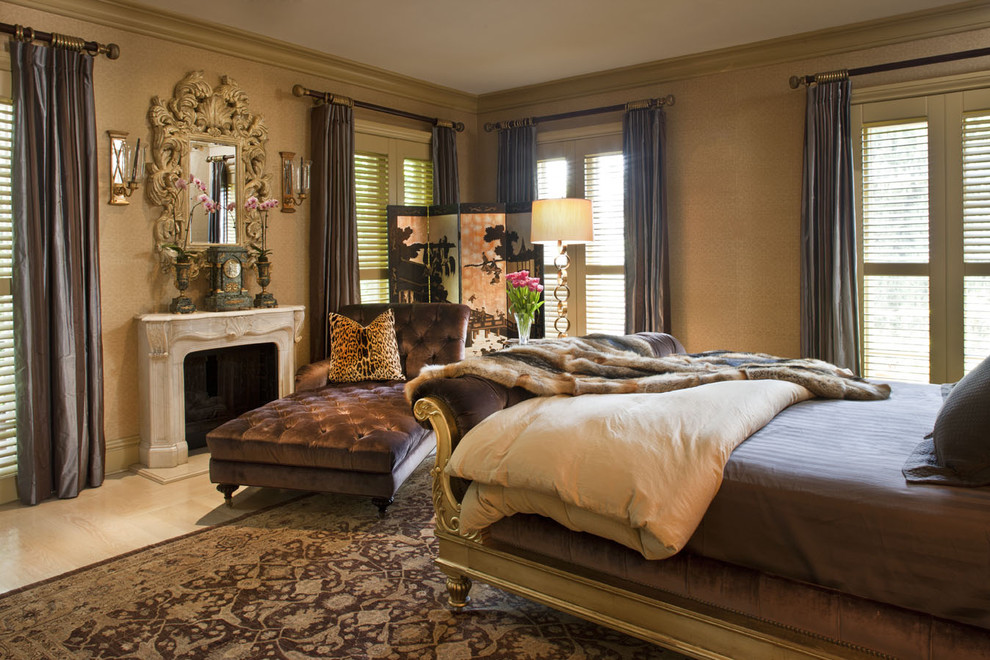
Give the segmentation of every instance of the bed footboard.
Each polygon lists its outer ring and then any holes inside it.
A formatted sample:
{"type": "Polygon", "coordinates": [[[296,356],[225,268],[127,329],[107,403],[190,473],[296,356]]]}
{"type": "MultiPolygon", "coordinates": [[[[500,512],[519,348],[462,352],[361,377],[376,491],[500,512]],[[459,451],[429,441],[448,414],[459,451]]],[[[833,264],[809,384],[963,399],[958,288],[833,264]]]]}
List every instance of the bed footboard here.
{"type": "Polygon", "coordinates": [[[593,575],[564,566],[545,563],[541,558],[522,554],[488,544],[484,534],[463,535],[460,529],[461,489],[444,471],[463,433],[456,422],[457,416],[443,396],[425,396],[415,401],[413,409],[417,421],[430,423],[435,433],[437,446],[435,465],[432,471],[432,499],[436,513],[437,565],[447,577],[448,603],[453,608],[464,608],[474,579],[532,600],[697,658],[725,659],[739,657],[789,659],[842,659],[887,657],[872,651],[837,643],[742,615],[716,606],[653,590],[644,591],[605,575],[593,575]]]}

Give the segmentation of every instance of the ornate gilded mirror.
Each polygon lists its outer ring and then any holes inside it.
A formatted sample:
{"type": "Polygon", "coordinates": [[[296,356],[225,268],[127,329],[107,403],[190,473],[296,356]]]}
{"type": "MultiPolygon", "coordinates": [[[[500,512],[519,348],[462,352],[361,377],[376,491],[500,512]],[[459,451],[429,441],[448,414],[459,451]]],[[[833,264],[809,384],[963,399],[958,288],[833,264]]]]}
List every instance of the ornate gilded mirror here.
{"type": "Polygon", "coordinates": [[[155,243],[166,268],[180,255],[192,258],[194,275],[202,264],[206,249],[213,245],[235,244],[247,248],[258,247],[261,241],[261,220],[257,209],[245,209],[245,201],[252,196],[262,199],[269,197],[271,177],[265,173],[267,129],[261,116],[251,113],[246,93],[228,76],[221,76],[219,86],[213,88],[204,80],[202,70],[190,73],[176,85],[171,99],[153,98],[148,116],[153,130],[150,171],[147,188],[148,199],[162,209],[155,225],[155,243]],[[211,204],[203,203],[204,194],[211,204]]]}

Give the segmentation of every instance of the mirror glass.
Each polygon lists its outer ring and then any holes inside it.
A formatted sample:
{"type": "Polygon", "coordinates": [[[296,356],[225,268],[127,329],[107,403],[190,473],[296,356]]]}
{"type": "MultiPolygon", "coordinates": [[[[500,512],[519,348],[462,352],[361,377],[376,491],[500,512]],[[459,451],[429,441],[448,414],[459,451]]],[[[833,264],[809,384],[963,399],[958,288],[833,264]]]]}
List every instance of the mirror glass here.
{"type": "Polygon", "coordinates": [[[202,191],[195,187],[186,188],[189,193],[188,208],[193,210],[190,216],[189,241],[193,244],[236,244],[238,240],[237,220],[239,208],[238,195],[238,157],[236,145],[219,142],[191,139],[189,153],[189,172],[201,180],[206,186],[206,194],[217,204],[216,211],[210,212],[198,199],[202,191]]]}

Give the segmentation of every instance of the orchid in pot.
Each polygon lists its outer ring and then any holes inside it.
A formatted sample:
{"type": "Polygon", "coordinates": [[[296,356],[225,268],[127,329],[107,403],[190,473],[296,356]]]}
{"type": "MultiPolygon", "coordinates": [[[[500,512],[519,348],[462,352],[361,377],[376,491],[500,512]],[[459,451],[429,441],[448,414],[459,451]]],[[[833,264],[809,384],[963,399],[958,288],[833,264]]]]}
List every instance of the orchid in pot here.
{"type": "Polygon", "coordinates": [[[508,296],[510,303],[510,311],[514,314],[519,335],[519,344],[528,344],[532,322],[536,312],[544,303],[540,298],[540,293],[545,289],[538,278],[529,276],[529,271],[523,270],[505,275],[508,296]]]}
{"type": "Polygon", "coordinates": [[[160,249],[172,259],[176,279],[175,284],[179,292],[178,296],[172,299],[169,309],[172,313],[189,313],[197,311],[194,302],[184,294],[189,285],[193,267],[192,257],[189,251],[190,226],[195,209],[201,206],[209,213],[215,212],[219,205],[206,194],[206,185],[191,173],[187,179],[180,177],[173,184],[180,193],[192,187],[200,191],[195,203],[191,203],[185,222],[180,222],[177,213],[178,204],[174,202],[172,207],[173,223],[173,242],[161,244],[160,249]]]}
{"type": "Polygon", "coordinates": [[[261,247],[254,247],[257,258],[254,264],[258,274],[258,281],[263,290],[255,296],[254,307],[272,308],[277,306],[277,302],[273,295],[267,291],[267,287],[270,283],[271,264],[268,257],[271,251],[267,248],[268,215],[270,210],[278,206],[279,202],[274,199],[259,201],[257,197],[251,196],[245,201],[245,209],[259,211],[262,217],[261,232],[261,247]]]}
{"type": "Polygon", "coordinates": [[[192,217],[197,207],[202,206],[207,213],[212,213],[218,210],[219,205],[206,194],[206,184],[194,175],[190,174],[188,178],[179,177],[173,184],[178,191],[182,191],[192,188],[198,189],[200,193],[196,198],[195,202],[191,203],[185,222],[180,221],[177,214],[178,204],[174,202],[172,206],[173,224],[173,242],[161,244],[160,249],[177,263],[188,263],[190,259],[190,254],[188,250],[192,217]]]}

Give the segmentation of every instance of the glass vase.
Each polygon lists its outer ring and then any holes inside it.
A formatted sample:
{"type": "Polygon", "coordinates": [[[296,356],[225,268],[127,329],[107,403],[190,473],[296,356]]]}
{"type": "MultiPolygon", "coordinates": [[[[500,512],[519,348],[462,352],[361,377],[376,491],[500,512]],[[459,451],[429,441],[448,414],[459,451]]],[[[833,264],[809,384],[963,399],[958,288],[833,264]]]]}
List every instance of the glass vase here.
{"type": "Polygon", "coordinates": [[[519,337],[518,342],[519,345],[524,345],[528,343],[530,338],[530,332],[533,318],[531,316],[514,313],[516,323],[519,337]]]}

